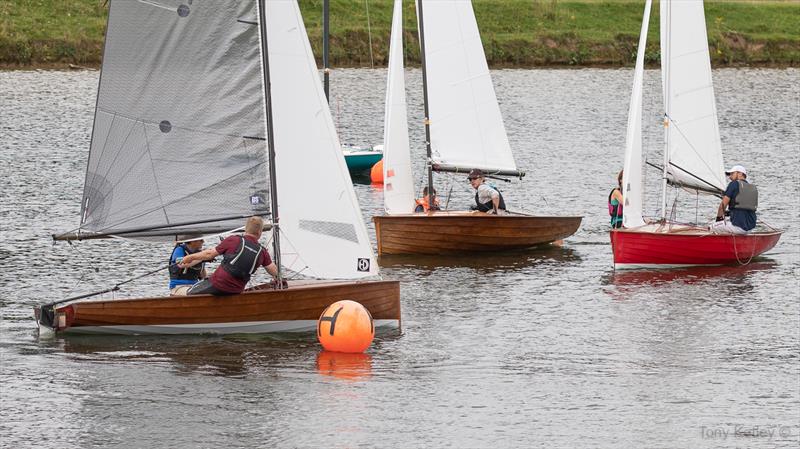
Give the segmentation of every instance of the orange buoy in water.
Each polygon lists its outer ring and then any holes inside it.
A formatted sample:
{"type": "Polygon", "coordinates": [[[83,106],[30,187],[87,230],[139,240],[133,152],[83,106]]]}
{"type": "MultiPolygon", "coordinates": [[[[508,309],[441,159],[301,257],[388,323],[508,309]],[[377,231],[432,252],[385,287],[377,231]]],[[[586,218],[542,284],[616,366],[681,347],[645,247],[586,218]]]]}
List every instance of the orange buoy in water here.
{"type": "Polygon", "coordinates": [[[361,353],[369,347],[374,337],[374,325],[372,317],[368,310],[361,304],[350,300],[342,300],[332,304],[324,310],[318,321],[317,330],[318,340],[327,351],[350,353],[361,353]]]}
{"type": "Polygon", "coordinates": [[[384,181],[383,176],[383,161],[382,159],[373,165],[370,171],[370,178],[372,183],[383,184],[384,181]]]}

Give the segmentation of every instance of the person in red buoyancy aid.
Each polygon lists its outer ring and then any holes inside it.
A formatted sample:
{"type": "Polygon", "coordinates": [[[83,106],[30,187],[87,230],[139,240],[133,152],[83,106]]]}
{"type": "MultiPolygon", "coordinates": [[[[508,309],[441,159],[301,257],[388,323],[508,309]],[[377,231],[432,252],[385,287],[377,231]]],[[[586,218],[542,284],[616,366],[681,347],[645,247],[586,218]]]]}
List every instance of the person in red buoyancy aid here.
{"type": "Polygon", "coordinates": [[[428,187],[423,187],[422,198],[416,200],[416,207],[414,212],[421,212],[436,211],[441,210],[436,190],[433,188],[433,195],[434,199],[432,209],[430,206],[430,196],[428,193],[428,187]]]}
{"type": "Polygon", "coordinates": [[[618,186],[611,191],[608,198],[608,210],[611,217],[610,223],[612,228],[616,229],[622,227],[623,219],[623,202],[624,200],[622,192],[623,171],[620,171],[618,175],[618,186]]]}
{"type": "MultiPolygon", "coordinates": [[[[201,294],[224,295],[234,295],[242,292],[257,268],[263,266],[267,272],[277,280],[278,276],[277,266],[272,262],[267,250],[257,243],[262,234],[264,223],[262,217],[249,217],[246,223],[244,235],[233,235],[226,238],[217,246],[197,253],[190,254],[184,257],[179,265],[181,268],[190,267],[203,261],[211,260],[219,255],[223,255],[223,261],[220,267],[208,278],[192,286],[186,294],[193,295],[201,294]]],[[[285,280],[275,286],[287,287],[285,280]]]]}

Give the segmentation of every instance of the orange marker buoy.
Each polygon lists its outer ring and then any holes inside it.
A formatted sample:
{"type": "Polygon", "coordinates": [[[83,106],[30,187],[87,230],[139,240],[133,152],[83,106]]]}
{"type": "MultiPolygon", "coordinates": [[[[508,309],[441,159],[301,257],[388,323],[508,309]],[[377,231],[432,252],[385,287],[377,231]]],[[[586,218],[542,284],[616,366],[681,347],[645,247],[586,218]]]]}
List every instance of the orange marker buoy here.
{"type": "Polygon", "coordinates": [[[383,184],[384,180],[383,175],[383,161],[382,159],[373,165],[370,171],[370,178],[372,183],[383,184]]]}
{"type": "Polygon", "coordinates": [[[324,348],[329,351],[349,353],[361,353],[369,347],[374,337],[374,324],[371,314],[363,305],[351,300],[342,300],[332,304],[324,310],[318,321],[317,330],[318,339],[324,348]]]}

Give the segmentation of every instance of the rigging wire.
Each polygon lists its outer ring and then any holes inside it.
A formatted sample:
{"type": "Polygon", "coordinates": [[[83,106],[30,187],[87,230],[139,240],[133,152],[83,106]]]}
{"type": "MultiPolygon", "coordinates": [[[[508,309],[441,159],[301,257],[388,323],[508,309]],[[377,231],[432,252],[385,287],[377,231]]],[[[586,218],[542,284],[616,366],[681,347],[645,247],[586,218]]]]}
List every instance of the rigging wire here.
{"type": "Polygon", "coordinates": [[[365,0],[365,6],[367,19],[368,33],[369,50],[370,58],[370,67],[374,69],[374,61],[372,45],[372,41],[371,28],[369,12],[368,0],[365,0]]]}

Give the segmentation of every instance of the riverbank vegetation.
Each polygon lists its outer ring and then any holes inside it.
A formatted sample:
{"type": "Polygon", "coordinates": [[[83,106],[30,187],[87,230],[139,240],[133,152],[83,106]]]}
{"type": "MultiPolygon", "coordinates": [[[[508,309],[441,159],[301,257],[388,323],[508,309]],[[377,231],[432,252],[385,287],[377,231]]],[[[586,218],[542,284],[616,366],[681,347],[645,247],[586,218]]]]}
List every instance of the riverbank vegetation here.
{"type": "MultiPolygon", "coordinates": [[[[644,2],[640,0],[473,0],[487,58],[492,67],[572,66],[626,66],[634,63],[644,2]]],[[[106,0],[5,0],[0,3],[0,65],[7,67],[58,66],[100,66],[107,10],[106,0]]],[[[800,3],[788,0],[706,0],[705,7],[712,63],[716,66],[759,65],[800,66],[800,3]]],[[[391,22],[392,0],[331,0],[331,64],[336,67],[359,67],[384,66],[388,59],[388,44],[391,22]]],[[[320,55],[322,46],[322,0],[299,0],[315,54],[320,55]]],[[[418,65],[419,58],[414,1],[408,0],[404,2],[404,21],[407,65],[418,65]]],[[[658,6],[654,3],[646,55],[649,62],[656,63],[659,58],[658,35],[658,6]]]]}

